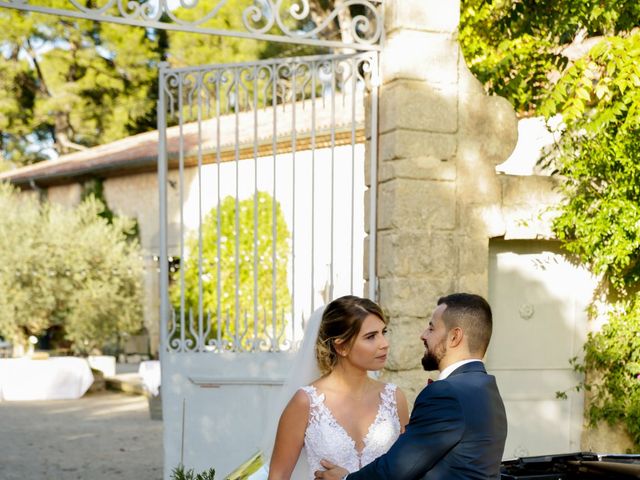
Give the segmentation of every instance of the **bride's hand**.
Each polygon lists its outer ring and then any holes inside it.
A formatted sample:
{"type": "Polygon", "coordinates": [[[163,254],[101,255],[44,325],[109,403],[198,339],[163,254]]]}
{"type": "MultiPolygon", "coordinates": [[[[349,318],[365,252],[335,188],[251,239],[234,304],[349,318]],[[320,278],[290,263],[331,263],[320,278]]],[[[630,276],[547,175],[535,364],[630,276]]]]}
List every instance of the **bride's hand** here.
{"type": "Polygon", "coordinates": [[[326,460],[321,460],[321,465],[327,470],[323,471],[314,471],[314,479],[333,480],[342,480],[349,472],[345,469],[330,462],[326,460]]]}

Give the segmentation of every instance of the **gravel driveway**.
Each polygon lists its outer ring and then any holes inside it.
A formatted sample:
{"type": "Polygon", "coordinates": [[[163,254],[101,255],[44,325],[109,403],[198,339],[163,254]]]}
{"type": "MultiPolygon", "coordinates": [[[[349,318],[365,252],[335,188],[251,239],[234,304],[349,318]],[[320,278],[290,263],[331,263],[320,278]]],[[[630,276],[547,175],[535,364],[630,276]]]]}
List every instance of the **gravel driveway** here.
{"type": "Polygon", "coordinates": [[[162,422],[149,419],[147,402],[144,397],[108,392],[87,395],[79,400],[24,402],[0,402],[0,480],[65,480],[69,479],[98,480],[161,480],[163,456],[162,449],[162,422]]]}

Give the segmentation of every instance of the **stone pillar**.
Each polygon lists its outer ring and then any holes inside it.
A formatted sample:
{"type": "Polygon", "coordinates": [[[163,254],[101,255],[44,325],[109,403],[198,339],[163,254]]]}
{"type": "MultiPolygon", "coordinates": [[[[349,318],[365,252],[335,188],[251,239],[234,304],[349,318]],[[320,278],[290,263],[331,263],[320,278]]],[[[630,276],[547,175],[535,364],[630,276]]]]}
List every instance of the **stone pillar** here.
{"type": "Polygon", "coordinates": [[[495,166],[505,160],[514,148],[517,137],[516,117],[509,103],[502,98],[485,96],[481,84],[467,70],[457,39],[460,5],[456,0],[387,0],[386,5],[386,40],[381,56],[381,75],[379,124],[377,266],[380,303],[390,316],[390,337],[392,349],[384,377],[398,384],[412,401],[425,383],[426,375],[421,371],[420,362],[424,348],[419,338],[439,297],[459,290],[487,295],[488,281],[488,239],[501,234],[505,225],[494,221],[493,211],[501,196],[501,187],[495,172],[495,166]]]}

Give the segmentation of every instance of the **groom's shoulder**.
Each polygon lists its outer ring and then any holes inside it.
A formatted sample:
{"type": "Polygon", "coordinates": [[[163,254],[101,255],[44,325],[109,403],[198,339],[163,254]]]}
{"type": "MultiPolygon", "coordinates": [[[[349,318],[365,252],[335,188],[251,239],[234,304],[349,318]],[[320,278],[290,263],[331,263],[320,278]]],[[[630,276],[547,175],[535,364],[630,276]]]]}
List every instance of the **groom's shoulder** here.
{"type": "Polygon", "coordinates": [[[428,401],[429,400],[447,398],[454,398],[456,395],[456,390],[448,381],[444,380],[437,380],[425,386],[420,392],[416,400],[417,401],[423,399],[428,401]]]}
{"type": "Polygon", "coordinates": [[[462,411],[462,400],[460,397],[460,392],[455,387],[445,380],[438,380],[428,385],[419,393],[414,404],[412,418],[417,417],[437,415],[442,415],[454,417],[459,416],[462,411]]]}

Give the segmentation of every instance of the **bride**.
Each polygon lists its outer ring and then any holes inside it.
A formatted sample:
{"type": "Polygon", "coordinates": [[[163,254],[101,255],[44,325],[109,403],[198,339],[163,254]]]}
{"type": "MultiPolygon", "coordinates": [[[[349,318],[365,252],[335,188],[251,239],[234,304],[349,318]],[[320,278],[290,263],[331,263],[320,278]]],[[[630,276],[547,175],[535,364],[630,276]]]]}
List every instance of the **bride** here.
{"type": "Polygon", "coordinates": [[[395,385],[382,383],[371,378],[367,372],[382,370],[387,359],[389,344],[385,337],[387,321],[380,307],[372,301],[354,296],[344,296],[333,301],[325,308],[318,326],[309,325],[294,370],[308,370],[300,378],[310,375],[309,366],[317,367],[315,381],[297,389],[282,413],[278,425],[268,475],[268,480],[313,479],[315,470],[321,470],[320,460],[325,459],[354,472],[386,452],[404,430],[404,426],[408,423],[408,409],[405,396],[395,385]],[[305,360],[305,350],[314,352],[315,360],[305,360]],[[315,342],[308,341],[315,336],[315,342]]]}

